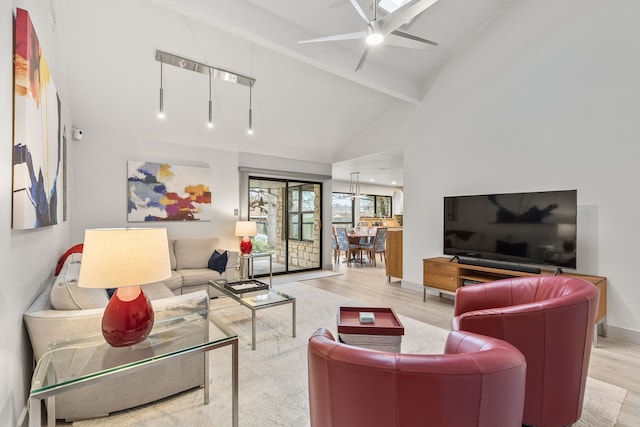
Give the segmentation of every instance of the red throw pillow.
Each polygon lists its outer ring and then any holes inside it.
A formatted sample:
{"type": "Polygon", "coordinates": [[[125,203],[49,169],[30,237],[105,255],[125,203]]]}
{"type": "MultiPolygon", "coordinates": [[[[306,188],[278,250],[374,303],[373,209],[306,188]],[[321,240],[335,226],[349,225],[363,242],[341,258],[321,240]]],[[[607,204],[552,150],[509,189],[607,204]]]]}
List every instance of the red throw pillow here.
{"type": "Polygon", "coordinates": [[[55,273],[56,277],[60,272],[63,266],[65,261],[68,256],[74,253],[82,253],[83,249],[83,244],[76,244],[65,252],[60,258],[58,262],[56,268],[55,273]]]}

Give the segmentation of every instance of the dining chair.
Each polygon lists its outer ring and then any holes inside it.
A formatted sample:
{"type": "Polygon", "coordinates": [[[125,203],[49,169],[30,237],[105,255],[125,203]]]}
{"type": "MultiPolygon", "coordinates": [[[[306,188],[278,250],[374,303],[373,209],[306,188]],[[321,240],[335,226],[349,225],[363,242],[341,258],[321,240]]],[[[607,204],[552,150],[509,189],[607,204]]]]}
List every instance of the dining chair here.
{"type": "Polygon", "coordinates": [[[347,230],[344,228],[336,228],[337,245],[338,245],[337,255],[339,260],[340,252],[344,251],[346,257],[349,257],[349,241],[347,235],[347,230]]]}
{"type": "Polygon", "coordinates": [[[334,262],[336,264],[340,263],[339,262],[340,249],[339,249],[335,225],[332,229],[331,238],[332,250],[334,262]]]}
{"type": "Polygon", "coordinates": [[[374,240],[374,248],[372,253],[374,261],[375,266],[375,255],[380,254],[381,261],[383,261],[383,256],[386,265],[386,244],[387,228],[378,227],[376,231],[376,236],[374,240]]]}
{"type": "Polygon", "coordinates": [[[359,236],[356,229],[352,229],[354,233],[349,233],[346,229],[342,228],[337,228],[338,236],[338,242],[340,249],[345,251],[348,265],[353,261],[357,260],[359,255],[360,264],[362,261],[362,251],[367,249],[357,241],[356,243],[353,243],[353,238],[359,236]]]}
{"type": "Polygon", "coordinates": [[[384,258],[386,264],[386,249],[385,245],[386,239],[386,228],[381,227],[377,227],[376,230],[375,235],[369,239],[367,243],[359,245],[362,251],[365,251],[371,263],[376,267],[376,259],[375,257],[376,253],[381,253],[381,262],[382,260],[382,254],[384,254],[385,260],[384,258]]]}

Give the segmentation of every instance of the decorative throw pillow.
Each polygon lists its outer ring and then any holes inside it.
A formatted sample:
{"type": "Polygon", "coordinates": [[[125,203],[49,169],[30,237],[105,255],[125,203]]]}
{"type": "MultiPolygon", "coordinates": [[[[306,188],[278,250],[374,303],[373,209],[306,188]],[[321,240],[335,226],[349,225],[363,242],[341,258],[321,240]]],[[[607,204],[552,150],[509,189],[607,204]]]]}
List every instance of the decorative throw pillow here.
{"type": "Polygon", "coordinates": [[[225,270],[228,259],[228,255],[227,250],[221,253],[215,250],[211,256],[208,262],[208,268],[216,271],[222,274],[225,270]]]}
{"type": "Polygon", "coordinates": [[[67,263],[53,283],[50,294],[50,301],[55,310],[76,310],[96,308],[102,308],[106,306],[109,300],[104,289],[94,288],[84,288],[78,287],[78,280],[81,263],[67,263]]]}
{"type": "Polygon", "coordinates": [[[83,244],[76,244],[69,249],[60,257],[55,270],[55,276],[59,275],[59,274],[62,269],[65,262],[70,255],[77,253],[81,254],[83,250],[83,244]]]}

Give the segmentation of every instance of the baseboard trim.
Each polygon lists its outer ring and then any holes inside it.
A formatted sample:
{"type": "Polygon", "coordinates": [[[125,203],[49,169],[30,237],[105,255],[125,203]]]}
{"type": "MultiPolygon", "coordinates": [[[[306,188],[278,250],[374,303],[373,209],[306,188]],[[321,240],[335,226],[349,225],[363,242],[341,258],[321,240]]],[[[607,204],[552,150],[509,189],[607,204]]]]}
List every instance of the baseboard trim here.
{"type": "Polygon", "coordinates": [[[426,294],[442,298],[449,299],[454,299],[454,293],[452,292],[441,290],[435,288],[427,287],[420,283],[405,281],[407,280],[401,280],[401,287],[413,290],[418,290],[421,294],[426,291],[426,294]]]}
{"type": "Polygon", "coordinates": [[[619,327],[613,325],[607,324],[606,327],[606,334],[607,338],[612,338],[640,345],[640,331],[619,327]]]}
{"type": "Polygon", "coordinates": [[[418,283],[412,282],[402,279],[401,280],[401,287],[422,292],[423,286],[423,285],[418,283]]]}

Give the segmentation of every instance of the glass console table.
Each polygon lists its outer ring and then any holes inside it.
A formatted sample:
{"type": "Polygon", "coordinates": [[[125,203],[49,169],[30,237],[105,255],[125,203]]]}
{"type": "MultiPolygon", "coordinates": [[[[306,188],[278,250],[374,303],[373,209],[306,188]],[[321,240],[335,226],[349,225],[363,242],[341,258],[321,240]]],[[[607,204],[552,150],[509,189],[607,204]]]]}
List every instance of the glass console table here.
{"type": "Polygon", "coordinates": [[[250,280],[228,281],[222,278],[221,280],[209,281],[209,284],[224,294],[251,310],[252,314],[252,350],[256,349],[256,311],[267,308],[285,304],[292,304],[292,337],[296,338],[296,302],[295,298],[272,288],[263,283],[256,280],[250,280]],[[248,287],[245,292],[232,291],[226,285],[236,286],[246,284],[251,284],[253,283],[263,285],[260,290],[255,291],[248,287]]]}
{"type": "MultiPolygon", "coordinates": [[[[29,397],[30,414],[29,419],[30,427],[41,425],[41,408],[43,399],[47,399],[47,420],[49,427],[56,426],[55,411],[55,395],[68,390],[101,381],[107,378],[126,375],[169,360],[197,353],[204,353],[204,405],[209,404],[209,351],[226,346],[232,345],[232,426],[238,427],[238,335],[209,313],[208,299],[205,299],[189,307],[178,316],[157,320],[148,338],[141,343],[132,346],[116,348],[107,344],[101,334],[77,339],[52,343],[47,351],[38,361],[33,375],[29,397]]],[[[162,317],[162,313],[156,313],[156,319],[162,317]]]]}

